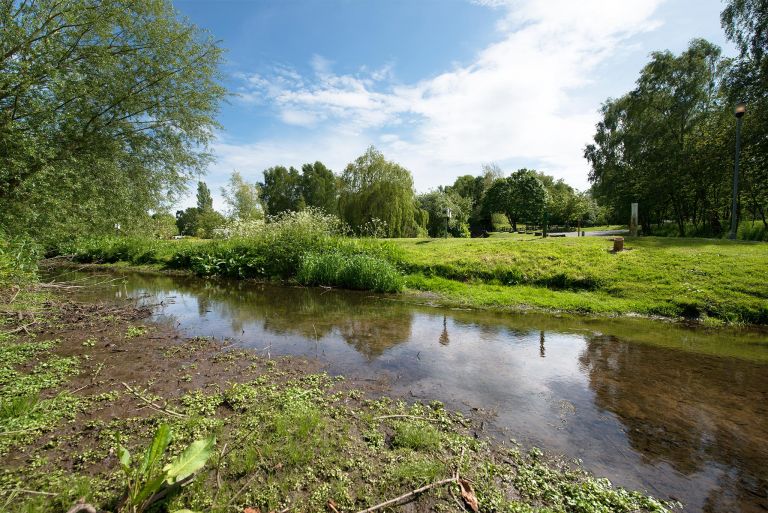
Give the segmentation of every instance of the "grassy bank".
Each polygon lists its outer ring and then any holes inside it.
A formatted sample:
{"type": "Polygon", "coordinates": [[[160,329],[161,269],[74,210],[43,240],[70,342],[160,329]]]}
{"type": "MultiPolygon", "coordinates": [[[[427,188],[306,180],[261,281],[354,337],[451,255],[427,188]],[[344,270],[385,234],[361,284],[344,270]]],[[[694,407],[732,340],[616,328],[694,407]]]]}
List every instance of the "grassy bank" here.
{"type": "Polygon", "coordinates": [[[768,324],[768,248],[765,244],[698,239],[641,238],[626,239],[624,252],[613,254],[610,238],[598,237],[541,239],[527,236],[513,238],[476,240],[398,240],[397,245],[402,252],[400,264],[409,274],[407,283],[410,288],[439,293],[443,300],[456,305],[496,308],[533,308],[603,314],[633,313],[653,316],[698,318],[737,323],[768,324]]]}
{"type": "Polygon", "coordinates": [[[703,239],[627,238],[624,253],[612,254],[610,237],[542,238],[520,235],[483,239],[401,239],[388,241],[350,238],[335,234],[316,235],[288,230],[261,237],[215,241],[160,241],[111,238],[82,242],[63,250],[82,262],[128,262],[134,264],[153,264],[166,269],[187,269],[204,276],[215,275],[242,278],[282,278],[305,284],[394,292],[409,288],[409,296],[421,302],[427,292],[429,301],[454,306],[508,310],[552,310],[582,314],[607,315],[633,314],[671,318],[700,319],[712,325],[725,323],[768,324],[768,248],[765,244],[703,239]]]}
{"type": "Polygon", "coordinates": [[[130,306],[92,305],[71,302],[56,288],[43,303],[22,306],[35,323],[19,321],[16,303],[2,304],[0,354],[0,511],[54,513],[67,511],[79,498],[105,511],[131,511],[122,499],[129,483],[121,467],[124,446],[137,466],[159,426],[167,426],[173,435],[167,451],[155,450],[158,468],[177,457],[195,440],[215,440],[206,462],[189,483],[158,499],[154,506],[165,512],[185,508],[222,513],[252,508],[263,511],[334,511],[357,511],[401,496],[413,511],[464,511],[462,491],[477,501],[478,511],[628,512],[633,511],[664,511],[664,505],[653,499],[615,487],[543,452],[483,440],[481,424],[437,404],[408,403],[378,395],[371,386],[317,373],[316,363],[292,359],[274,360],[209,339],[182,339],[170,329],[144,323],[147,312],[130,306]],[[420,493],[408,493],[438,483],[420,493]]]}

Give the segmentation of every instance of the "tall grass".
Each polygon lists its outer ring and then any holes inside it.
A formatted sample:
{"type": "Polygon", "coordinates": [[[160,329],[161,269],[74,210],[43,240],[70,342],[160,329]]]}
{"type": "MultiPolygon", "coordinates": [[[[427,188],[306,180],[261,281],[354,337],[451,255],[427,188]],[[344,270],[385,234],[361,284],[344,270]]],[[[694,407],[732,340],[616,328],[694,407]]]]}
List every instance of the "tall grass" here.
{"type": "Polygon", "coordinates": [[[249,278],[273,278],[292,279],[302,272],[302,283],[370,290],[393,291],[402,290],[402,280],[391,263],[399,259],[399,248],[389,242],[367,238],[356,238],[348,236],[349,231],[337,218],[312,209],[306,211],[285,213],[270,219],[268,223],[254,223],[239,228],[236,236],[226,239],[203,242],[194,240],[168,241],[138,238],[107,237],[77,241],[60,246],[59,253],[72,255],[76,261],[104,263],[125,262],[133,264],[156,264],[173,269],[190,270],[199,276],[218,276],[242,279],[249,278]],[[332,275],[313,270],[312,263],[321,260],[330,265],[331,259],[338,263],[342,271],[332,275]]]}
{"type": "Polygon", "coordinates": [[[328,253],[309,253],[305,255],[297,274],[297,282],[307,285],[321,285],[336,286],[349,289],[372,290],[379,292],[400,292],[404,286],[404,278],[397,270],[394,265],[380,258],[363,254],[348,254],[338,251],[328,253]]]}

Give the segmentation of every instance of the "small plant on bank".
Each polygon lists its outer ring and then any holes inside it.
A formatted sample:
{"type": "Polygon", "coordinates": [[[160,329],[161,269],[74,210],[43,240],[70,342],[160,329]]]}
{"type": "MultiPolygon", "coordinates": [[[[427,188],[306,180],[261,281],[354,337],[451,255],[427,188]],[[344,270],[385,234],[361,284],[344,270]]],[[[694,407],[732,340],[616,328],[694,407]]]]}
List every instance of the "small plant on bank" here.
{"type": "Polygon", "coordinates": [[[130,326],[126,332],[126,338],[135,338],[140,336],[146,334],[148,328],[141,326],[130,326]]]}
{"type": "Polygon", "coordinates": [[[120,444],[118,454],[121,467],[126,477],[126,492],[118,509],[119,513],[142,513],[154,504],[176,492],[185,484],[191,481],[195,475],[205,464],[211,455],[215,441],[214,437],[195,441],[171,462],[161,467],[163,457],[172,438],[172,433],[167,424],[162,424],[158,428],[150,445],[146,450],[142,459],[137,465],[133,465],[131,453],[120,444]]]}

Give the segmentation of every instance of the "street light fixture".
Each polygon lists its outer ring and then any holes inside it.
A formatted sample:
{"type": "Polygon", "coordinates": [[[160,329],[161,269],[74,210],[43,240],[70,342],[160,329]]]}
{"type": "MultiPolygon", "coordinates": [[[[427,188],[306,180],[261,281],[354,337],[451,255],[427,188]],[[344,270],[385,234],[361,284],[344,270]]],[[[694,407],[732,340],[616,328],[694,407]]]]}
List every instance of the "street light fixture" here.
{"type": "Polygon", "coordinates": [[[739,175],[740,134],[741,132],[742,119],[746,112],[746,103],[740,103],[735,106],[734,114],[737,119],[735,151],[734,173],[733,178],[733,193],[732,202],[731,223],[731,227],[729,235],[729,239],[735,240],[738,227],[737,210],[738,195],[739,175]]]}

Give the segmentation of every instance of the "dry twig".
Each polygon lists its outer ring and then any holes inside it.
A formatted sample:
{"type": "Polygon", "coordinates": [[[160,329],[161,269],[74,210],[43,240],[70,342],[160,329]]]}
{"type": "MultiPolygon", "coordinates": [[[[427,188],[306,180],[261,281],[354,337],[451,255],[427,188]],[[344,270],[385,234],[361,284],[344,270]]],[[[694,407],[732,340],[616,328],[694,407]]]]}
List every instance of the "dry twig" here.
{"type": "Polygon", "coordinates": [[[150,407],[156,410],[167,414],[173,416],[181,418],[186,418],[186,415],[180,413],[162,406],[156,404],[145,397],[138,391],[134,389],[128,385],[124,382],[121,384],[130,392],[135,396],[145,402],[150,407]]]}

